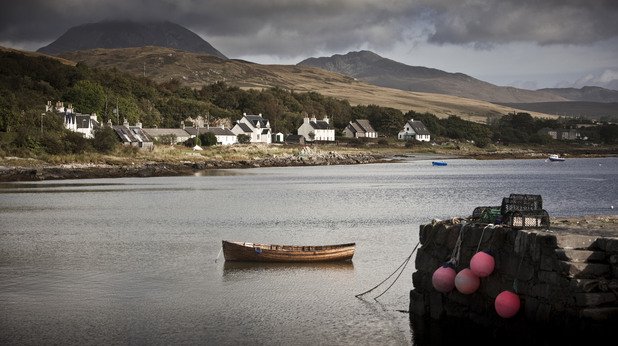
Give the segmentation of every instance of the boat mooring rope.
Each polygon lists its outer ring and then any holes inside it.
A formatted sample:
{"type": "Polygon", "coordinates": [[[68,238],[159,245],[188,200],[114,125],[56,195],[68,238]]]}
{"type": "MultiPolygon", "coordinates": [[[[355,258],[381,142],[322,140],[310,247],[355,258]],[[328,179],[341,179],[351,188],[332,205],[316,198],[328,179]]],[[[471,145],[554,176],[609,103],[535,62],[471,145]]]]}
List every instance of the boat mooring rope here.
{"type": "Polygon", "coordinates": [[[400,273],[399,273],[395,279],[386,289],[386,290],[376,297],[373,299],[376,300],[385,293],[391,288],[401,275],[403,271],[409,262],[412,256],[417,249],[420,244],[420,240],[416,245],[413,250],[410,254],[396,270],[392,273],[385,279],[377,285],[370,289],[366,291],[356,295],[354,296],[358,298],[372,291],[380,286],[393,276],[395,273],[401,269],[400,273]]]}
{"type": "Polygon", "coordinates": [[[216,263],[221,253],[223,248],[221,247],[215,260],[215,264],[216,263]]]}

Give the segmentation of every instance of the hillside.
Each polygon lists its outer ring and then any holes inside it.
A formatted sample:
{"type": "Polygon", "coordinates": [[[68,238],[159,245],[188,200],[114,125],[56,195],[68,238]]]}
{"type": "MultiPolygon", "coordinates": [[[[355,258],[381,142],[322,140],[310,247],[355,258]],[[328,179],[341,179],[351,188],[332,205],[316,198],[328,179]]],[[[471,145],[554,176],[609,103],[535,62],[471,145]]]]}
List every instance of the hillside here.
{"type": "Polygon", "coordinates": [[[618,90],[612,90],[594,86],[587,86],[579,89],[573,88],[553,88],[539,89],[539,91],[547,92],[561,96],[569,100],[573,101],[596,102],[606,103],[611,102],[615,103],[618,102],[618,90]]]}
{"type": "Polygon", "coordinates": [[[310,58],[299,62],[298,66],[311,66],[346,75],[371,84],[408,91],[436,93],[481,100],[492,102],[534,102],[565,101],[566,99],[553,93],[542,91],[536,91],[497,86],[474,78],[461,73],[451,73],[436,69],[418,66],[411,66],[388,59],[369,51],[359,51],[341,55],[334,55],[330,57],[310,58]]]}
{"type": "Polygon", "coordinates": [[[50,44],[39,49],[38,52],[54,55],[74,51],[99,48],[120,48],[154,46],[167,47],[192,52],[210,54],[226,60],[224,55],[195,33],[177,24],[169,22],[156,22],[140,23],[128,21],[103,21],[96,23],[90,23],[70,28],[67,32],[50,44]]]}
{"type": "MultiPolygon", "coordinates": [[[[302,92],[314,91],[324,95],[348,100],[352,105],[362,104],[367,105],[371,104],[399,109],[405,112],[412,110],[423,113],[428,111],[442,118],[452,114],[483,123],[487,116],[503,114],[519,110],[509,107],[472,99],[433,93],[413,92],[371,85],[340,74],[309,66],[295,65],[263,65],[240,60],[226,60],[204,54],[200,54],[160,47],[142,47],[144,48],[100,49],[63,53],[60,57],[77,62],[83,62],[89,66],[103,68],[114,68],[139,76],[145,76],[157,82],[163,82],[176,79],[191,87],[199,87],[221,81],[247,89],[252,87],[257,89],[275,87],[302,92]]],[[[530,112],[533,116],[552,117],[538,112],[530,112]]]]}
{"type": "Polygon", "coordinates": [[[581,117],[591,119],[600,120],[605,119],[614,122],[618,121],[618,102],[608,103],[610,102],[596,102],[574,101],[570,101],[566,102],[550,102],[528,103],[505,103],[504,106],[512,107],[529,111],[553,114],[563,116],[581,117]]]}

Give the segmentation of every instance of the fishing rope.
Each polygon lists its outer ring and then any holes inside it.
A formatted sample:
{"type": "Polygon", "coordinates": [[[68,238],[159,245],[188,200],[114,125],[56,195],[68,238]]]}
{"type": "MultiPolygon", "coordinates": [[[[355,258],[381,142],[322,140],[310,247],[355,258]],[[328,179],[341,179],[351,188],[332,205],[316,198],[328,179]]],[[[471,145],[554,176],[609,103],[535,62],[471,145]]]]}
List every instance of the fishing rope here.
{"type": "Polygon", "coordinates": [[[215,260],[215,264],[216,263],[221,253],[223,248],[221,247],[215,260]]]}
{"type": "Polygon", "coordinates": [[[453,265],[457,266],[458,263],[460,258],[461,247],[463,239],[463,235],[465,230],[466,223],[462,221],[462,225],[460,229],[460,232],[456,241],[456,243],[453,249],[450,260],[448,262],[453,264],[453,265]]]}
{"type": "Polygon", "coordinates": [[[516,271],[516,275],[513,282],[513,289],[515,293],[518,293],[518,279],[521,266],[523,262],[524,256],[522,255],[516,271]]]}
{"type": "Polygon", "coordinates": [[[403,272],[408,263],[411,258],[413,251],[407,259],[406,258],[405,264],[397,276],[393,281],[382,293],[375,297],[373,299],[377,301],[377,299],[387,292],[397,281],[403,272]]]}
{"type": "MultiPolygon", "coordinates": [[[[416,245],[413,250],[410,254],[397,269],[381,282],[372,288],[362,293],[355,295],[357,298],[370,292],[377,288],[389,279],[401,268],[402,268],[402,273],[405,268],[405,267],[414,253],[417,249],[420,244],[420,240],[416,245]]],[[[396,277],[398,278],[401,274],[401,273],[396,277]]],[[[392,285],[392,283],[390,287],[389,285],[389,289],[392,285]]],[[[396,278],[395,281],[397,280],[396,278]]]]}
{"type": "MultiPolygon", "coordinates": [[[[382,293],[373,299],[375,300],[382,295],[391,288],[401,275],[409,262],[412,256],[418,248],[420,244],[420,238],[419,240],[410,254],[402,263],[397,269],[386,278],[378,284],[372,288],[366,291],[354,296],[358,298],[372,291],[380,286],[393,276],[397,271],[401,270],[395,279],[387,289],[382,293]]],[[[428,236],[426,241],[428,244],[430,240],[435,232],[428,233],[428,236]]]]}
{"type": "Polygon", "coordinates": [[[487,228],[491,227],[492,229],[495,228],[495,225],[491,224],[489,224],[483,228],[480,239],[479,240],[475,253],[479,251],[480,246],[484,237],[484,233],[487,228]]]}

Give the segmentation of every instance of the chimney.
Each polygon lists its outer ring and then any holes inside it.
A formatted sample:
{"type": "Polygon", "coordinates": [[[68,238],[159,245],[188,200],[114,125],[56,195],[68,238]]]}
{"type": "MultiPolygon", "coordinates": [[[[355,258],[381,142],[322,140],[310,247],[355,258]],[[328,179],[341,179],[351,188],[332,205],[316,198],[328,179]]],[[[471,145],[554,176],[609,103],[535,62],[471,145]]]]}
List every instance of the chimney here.
{"type": "Polygon", "coordinates": [[[136,124],[136,127],[141,128],[142,128],[142,124],[139,120],[136,124]]]}
{"type": "Polygon", "coordinates": [[[123,125],[123,126],[128,127],[129,125],[129,124],[126,118],[124,118],[123,125]]]}
{"type": "Polygon", "coordinates": [[[184,121],[181,121],[181,129],[185,130],[183,129],[185,129],[185,125],[184,121]]]}
{"type": "Polygon", "coordinates": [[[113,124],[112,123],[111,117],[110,119],[108,119],[107,123],[109,127],[112,127],[113,124]]]}
{"type": "Polygon", "coordinates": [[[317,120],[315,116],[311,118],[312,123],[313,122],[317,122],[317,120]]]}
{"type": "Polygon", "coordinates": [[[303,119],[303,123],[309,123],[310,120],[309,117],[304,117],[303,119]]]}
{"type": "Polygon", "coordinates": [[[262,113],[259,113],[258,116],[261,117],[262,117],[262,113]]]}
{"type": "Polygon", "coordinates": [[[327,123],[328,124],[329,124],[329,120],[328,116],[324,116],[323,121],[327,123]]]}

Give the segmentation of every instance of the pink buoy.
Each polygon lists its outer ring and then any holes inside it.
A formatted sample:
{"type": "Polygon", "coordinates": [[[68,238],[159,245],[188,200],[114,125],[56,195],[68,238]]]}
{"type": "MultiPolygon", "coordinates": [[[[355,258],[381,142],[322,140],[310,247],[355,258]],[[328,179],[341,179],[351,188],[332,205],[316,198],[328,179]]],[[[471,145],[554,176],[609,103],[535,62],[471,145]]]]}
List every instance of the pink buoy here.
{"type": "Polygon", "coordinates": [[[496,297],[495,302],[495,309],[499,316],[505,318],[510,318],[516,315],[520,308],[520,299],[518,295],[512,292],[508,291],[503,291],[496,297]]]}
{"type": "Polygon", "coordinates": [[[432,283],[434,288],[438,291],[443,293],[447,293],[453,290],[455,284],[454,282],[456,274],[455,270],[447,263],[439,268],[433,273],[432,278],[432,283]]]}
{"type": "Polygon", "coordinates": [[[455,278],[455,286],[460,293],[465,294],[470,294],[475,292],[479,288],[480,284],[480,280],[478,276],[469,268],[465,268],[458,273],[455,278]]]}
{"type": "Polygon", "coordinates": [[[480,251],[475,254],[471,259],[470,264],[470,268],[478,277],[483,278],[489,276],[493,271],[495,267],[495,262],[494,257],[490,254],[484,251],[480,251]]]}

